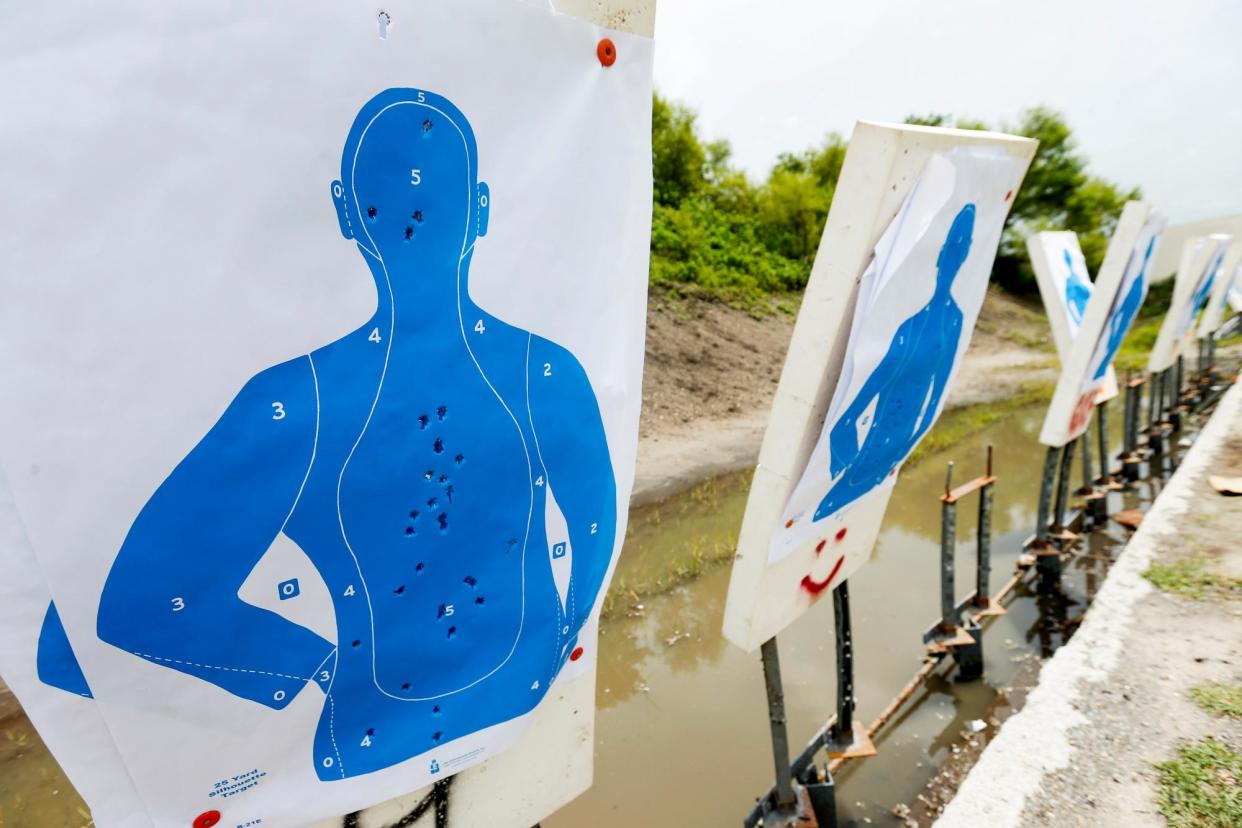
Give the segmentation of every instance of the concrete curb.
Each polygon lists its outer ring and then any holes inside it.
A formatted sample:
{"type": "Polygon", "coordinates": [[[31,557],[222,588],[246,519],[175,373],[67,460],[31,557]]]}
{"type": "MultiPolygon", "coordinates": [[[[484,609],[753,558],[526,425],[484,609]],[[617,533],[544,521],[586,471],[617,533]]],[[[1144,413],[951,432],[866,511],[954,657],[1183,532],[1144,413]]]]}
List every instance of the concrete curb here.
{"type": "Polygon", "coordinates": [[[1154,558],[1164,538],[1177,531],[1177,520],[1192,506],[1192,483],[1207,470],[1217,449],[1242,422],[1242,385],[1236,384],[1224,396],[1213,415],[1111,569],[1077,634],[1043,666],[1037,687],[1031,692],[1022,710],[1007,721],[981,757],[935,825],[941,828],[987,824],[996,828],[1017,828],[1026,800],[1042,786],[1044,776],[1068,766],[1073,749],[1069,737],[1072,729],[1088,721],[1076,708],[1088,686],[1107,679],[1117,663],[1136,603],[1154,588],[1141,575],[1154,558]]]}

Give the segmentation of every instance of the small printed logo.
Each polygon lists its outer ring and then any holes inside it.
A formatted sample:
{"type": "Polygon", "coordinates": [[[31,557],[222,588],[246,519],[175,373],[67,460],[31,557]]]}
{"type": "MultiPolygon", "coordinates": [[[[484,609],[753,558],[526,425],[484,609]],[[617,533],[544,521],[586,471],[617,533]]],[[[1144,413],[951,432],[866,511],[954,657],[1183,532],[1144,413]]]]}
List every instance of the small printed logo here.
{"type": "Polygon", "coordinates": [[[431,774],[436,774],[440,772],[440,767],[438,761],[433,759],[430,764],[429,768],[431,774]]]}
{"type": "Polygon", "coordinates": [[[282,582],[278,584],[278,591],[280,600],[287,600],[296,597],[300,594],[300,586],[297,578],[293,578],[282,582]]]}
{"type": "Polygon", "coordinates": [[[559,559],[565,557],[567,550],[567,544],[564,542],[560,542],[553,545],[552,550],[552,559],[559,559]]]}

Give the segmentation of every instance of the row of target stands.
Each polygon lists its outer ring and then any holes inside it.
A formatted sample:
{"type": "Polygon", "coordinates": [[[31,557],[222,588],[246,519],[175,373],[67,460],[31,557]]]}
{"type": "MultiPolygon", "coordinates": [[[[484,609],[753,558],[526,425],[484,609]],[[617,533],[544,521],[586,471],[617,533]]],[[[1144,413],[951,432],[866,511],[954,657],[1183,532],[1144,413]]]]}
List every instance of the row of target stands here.
{"type": "Polygon", "coordinates": [[[837,826],[835,775],[844,764],[878,754],[874,740],[931,676],[946,664],[956,666],[956,681],[979,681],[984,673],[983,633],[989,619],[1006,614],[1005,604],[1023,581],[1035,580],[1040,591],[1058,588],[1065,563],[1081,550],[1084,534],[1103,527],[1109,519],[1108,492],[1125,490],[1146,478],[1171,472],[1176,458],[1169,450],[1190,415],[1210,411],[1235,378],[1221,372],[1214,361],[1215,341],[1242,327],[1242,315],[1202,342],[1197,370],[1188,378],[1182,356],[1166,371],[1126,381],[1122,422],[1123,446],[1115,457],[1109,451],[1107,402],[1095,406],[1095,429],[1064,445],[1047,449],[1040,485],[1035,531],[1027,540],[1013,572],[995,593],[990,592],[993,494],[999,478],[994,474],[992,446],[988,446],[983,475],[953,487],[954,462],[948,464],[941,501],[940,581],[939,586],[940,617],[922,634],[926,656],[906,684],[868,724],[858,719],[854,685],[855,665],[848,580],[832,590],[835,637],[837,696],[834,713],[798,753],[791,758],[778,651],[775,636],[761,645],[776,782],[743,818],[745,828],[780,826],[837,826]],[[961,600],[954,597],[956,533],[959,507],[976,496],[975,587],[961,600]],[[1079,455],[1081,486],[1073,487],[1075,454],[1079,455]],[[1082,499],[1071,505],[1074,494],[1082,499]]]}

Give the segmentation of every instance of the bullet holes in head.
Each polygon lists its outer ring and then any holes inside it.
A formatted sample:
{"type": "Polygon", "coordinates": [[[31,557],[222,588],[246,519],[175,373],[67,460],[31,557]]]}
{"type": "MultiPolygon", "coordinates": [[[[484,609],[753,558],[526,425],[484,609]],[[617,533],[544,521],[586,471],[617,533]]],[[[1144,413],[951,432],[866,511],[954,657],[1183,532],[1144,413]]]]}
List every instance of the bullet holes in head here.
{"type": "Polygon", "coordinates": [[[414,228],[407,225],[404,230],[403,237],[404,241],[408,243],[413,239],[414,233],[414,228]]]}
{"type": "Polygon", "coordinates": [[[400,595],[404,594],[406,588],[404,584],[402,584],[395,588],[394,591],[395,594],[400,595]]]}
{"type": "Polygon", "coordinates": [[[438,454],[444,453],[445,448],[443,439],[437,438],[433,444],[433,451],[438,454]]]}
{"type": "Polygon", "coordinates": [[[439,406],[436,411],[438,421],[445,421],[447,414],[447,406],[439,406]]]}
{"type": "Polygon", "coordinates": [[[426,502],[427,507],[431,510],[435,510],[438,504],[437,498],[431,496],[426,502]]]}
{"type": "Polygon", "coordinates": [[[434,476],[435,472],[431,468],[425,471],[423,476],[425,480],[431,480],[434,476]]]}
{"type": "Polygon", "coordinates": [[[457,454],[454,459],[455,463],[459,466],[463,464],[465,459],[464,454],[457,454]]]}
{"type": "Polygon", "coordinates": [[[443,532],[447,531],[448,527],[448,515],[442,511],[437,517],[439,525],[439,529],[443,532]]]}
{"type": "Polygon", "coordinates": [[[421,210],[415,210],[411,215],[411,220],[416,224],[422,224],[424,221],[423,214],[421,210]]]}
{"type": "Polygon", "coordinates": [[[415,565],[415,571],[416,575],[421,575],[425,568],[425,564],[420,561],[415,565]]]}
{"type": "Polygon", "coordinates": [[[474,576],[470,575],[466,575],[464,579],[463,578],[463,583],[472,588],[472,589],[477,586],[477,580],[474,576]]]}
{"type": "Polygon", "coordinates": [[[456,626],[449,626],[447,633],[447,638],[452,639],[456,636],[457,630],[456,626]]]}
{"type": "Polygon", "coordinates": [[[420,426],[420,430],[425,430],[429,423],[429,418],[426,414],[418,416],[418,421],[420,426]]]}
{"type": "Polygon", "coordinates": [[[361,640],[355,640],[351,643],[351,647],[355,649],[359,648],[361,644],[361,640]]]}
{"type": "Polygon", "coordinates": [[[377,222],[378,216],[378,209],[374,206],[368,206],[366,213],[368,219],[373,223],[377,222]]]}
{"type": "Polygon", "coordinates": [[[416,530],[411,526],[406,526],[404,533],[406,537],[412,537],[416,535],[416,530]]]}
{"type": "Polygon", "coordinates": [[[433,129],[433,123],[429,118],[423,121],[422,127],[424,136],[425,137],[429,136],[433,129]]]}

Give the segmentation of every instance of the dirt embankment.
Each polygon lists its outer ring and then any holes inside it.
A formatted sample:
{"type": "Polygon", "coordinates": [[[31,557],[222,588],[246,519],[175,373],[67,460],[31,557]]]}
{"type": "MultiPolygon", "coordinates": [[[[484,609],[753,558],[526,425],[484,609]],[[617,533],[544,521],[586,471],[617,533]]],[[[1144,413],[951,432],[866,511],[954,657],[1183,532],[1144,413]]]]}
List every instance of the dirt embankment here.
{"type": "MultiPolygon", "coordinates": [[[[755,461],[792,332],[795,317],[780,310],[762,317],[694,298],[674,301],[653,297],[648,317],[642,415],[636,484],[632,504],[657,501],[701,480],[750,466],[755,461]]],[[[1050,383],[1056,379],[1056,358],[1051,348],[1047,322],[1037,305],[1022,302],[996,290],[989,293],[964,363],[951,390],[948,408],[990,403],[1009,397],[1033,383],[1050,383]]]]}

